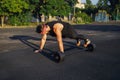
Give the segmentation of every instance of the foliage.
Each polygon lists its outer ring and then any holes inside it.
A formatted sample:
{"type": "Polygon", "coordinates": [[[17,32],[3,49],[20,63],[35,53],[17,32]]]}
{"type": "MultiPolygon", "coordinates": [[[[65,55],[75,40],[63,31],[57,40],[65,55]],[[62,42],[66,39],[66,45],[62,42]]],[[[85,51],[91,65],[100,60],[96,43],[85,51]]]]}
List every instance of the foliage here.
{"type": "Polygon", "coordinates": [[[1,9],[0,7],[0,15],[4,15],[4,13],[8,15],[11,13],[17,13],[17,12],[21,13],[23,9],[28,9],[29,6],[25,1],[21,0],[1,0],[0,5],[1,9]]]}
{"type": "MultiPolygon", "coordinates": [[[[111,15],[112,19],[114,19],[115,21],[116,17],[118,17],[118,16],[120,12],[119,13],[120,9],[120,0],[99,0],[97,4],[98,11],[99,10],[105,10],[111,15]]],[[[120,18],[119,17],[119,19],[120,19],[120,18]]]]}
{"type": "Polygon", "coordinates": [[[78,4],[78,0],[64,0],[67,2],[71,9],[71,13],[75,12],[74,11],[74,7],[77,2],[78,4]]]}
{"type": "Polygon", "coordinates": [[[29,12],[31,12],[32,13],[34,17],[39,17],[38,14],[39,14],[41,3],[42,5],[44,0],[25,0],[29,5],[29,12]]]}
{"type": "Polygon", "coordinates": [[[69,5],[69,6],[73,7],[77,2],[79,0],[65,0],[69,5]]]}
{"type": "Polygon", "coordinates": [[[16,13],[20,13],[25,10],[29,8],[29,6],[25,1],[21,0],[1,0],[0,5],[0,9],[1,23],[3,27],[4,21],[5,16],[9,16],[15,14],[16,13]]]}
{"type": "Polygon", "coordinates": [[[95,5],[92,5],[94,4],[90,1],[92,0],[86,0],[85,8],[86,9],[80,10],[90,16],[93,15],[95,15],[97,11],[97,9],[95,5]]]}
{"type": "Polygon", "coordinates": [[[90,23],[92,20],[92,18],[88,15],[86,13],[82,12],[80,10],[76,12],[78,13],[75,14],[75,20],[76,18],[75,22],[78,23],[90,23]]]}
{"type": "Polygon", "coordinates": [[[8,21],[8,23],[14,26],[27,25],[28,25],[32,17],[31,18],[31,13],[23,13],[25,14],[19,13],[21,14],[17,14],[9,16],[8,21]]]}
{"type": "Polygon", "coordinates": [[[109,11],[109,0],[99,0],[97,4],[98,9],[100,10],[104,10],[109,11]]]}
{"type": "Polygon", "coordinates": [[[86,0],[86,4],[88,5],[92,5],[92,4],[91,0],[86,0]]]}
{"type": "MultiPolygon", "coordinates": [[[[11,0],[13,1],[9,0],[1,0],[0,5],[0,16],[5,16],[3,17],[4,19],[7,15],[8,19],[8,23],[13,25],[17,25],[28,24],[28,23],[30,20],[30,16],[28,14],[31,13],[30,15],[32,14],[32,16],[37,16],[37,19],[39,16],[39,19],[41,15],[44,14],[46,16],[52,15],[53,16],[67,16],[70,14],[68,13],[73,13],[74,7],[74,6],[77,2],[79,0],[11,0]]],[[[87,3],[86,8],[85,10],[80,10],[85,12],[88,14],[83,14],[84,16],[86,15],[88,17],[87,15],[91,15],[92,12],[93,14],[95,6],[93,6],[90,0],[86,0],[87,3]]],[[[77,12],[80,12],[78,11],[76,12],[77,14],[79,16],[78,14],[81,14],[77,12]]],[[[83,21],[86,21],[84,18],[83,21]]],[[[80,16],[81,18],[82,16],[82,15],[80,16]]]]}
{"type": "Polygon", "coordinates": [[[120,20],[120,5],[116,5],[116,8],[114,9],[112,14],[110,15],[112,15],[114,20],[120,20]]]}
{"type": "Polygon", "coordinates": [[[116,5],[120,5],[120,0],[109,0],[111,9],[112,9],[112,12],[116,7],[116,5]]]}
{"type": "Polygon", "coordinates": [[[49,14],[53,16],[59,15],[63,16],[64,15],[68,15],[68,14],[70,11],[70,7],[67,2],[66,2],[63,0],[46,0],[40,7],[40,12],[38,13],[42,14],[49,15],[49,14]]]}

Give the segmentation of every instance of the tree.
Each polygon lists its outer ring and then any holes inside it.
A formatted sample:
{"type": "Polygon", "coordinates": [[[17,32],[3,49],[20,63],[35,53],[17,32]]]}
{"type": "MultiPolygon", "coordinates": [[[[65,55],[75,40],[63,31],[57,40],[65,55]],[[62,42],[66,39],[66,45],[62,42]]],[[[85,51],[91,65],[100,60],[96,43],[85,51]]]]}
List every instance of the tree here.
{"type": "Polygon", "coordinates": [[[32,12],[34,17],[38,17],[38,16],[40,9],[40,5],[42,5],[44,3],[42,2],[46,0],[26,0],[29,4],[29,9],[31,10],[28,10],[32,12]]]}
{"type": "Polygon", "coordinates": [[[106,10],[109,11],[109,0],[99,0],[97,4],[98,9],[102,10],[106,10]]]}
{"type": "Polygon", "coordinates": [[[45,0],[45,2],[44,3],[40,5],[40,12],[38,13],[42,14],[55,16],[58,15],[63,16],[68,15],[70,11],[70,7],[67,2],[66,2],[63,0],[45,0]]]}
{"type": "Polygon", "coordinates": [[[120,4],[120,0],[109,0],[111,8],[113,9],[111,10],[114,10],[117,4],[120,4]]]}
{"type": "Polygon", "coordinates": [[[20,13],[24,10],[29,8],[29,6],[25,1],[21,0],[1,0],[0,5],[0,13],[2,28],[3,26],[5,17],[13,14],[14,13],[20,13]]]}
{"type": "Polygon", "coordinates": [[[73,11],[74,16],[75,14],[75,4],[78,3],[78,0],[65,0],[69,5],[71,9],[71,14],[73,11]]]}
{"type": "Polygon", "coordinates": [[[91,0],[86,0],[86,4],[88,5],[92,5],[92,4],[91,0]]]}
{"type": "Polygon", "coordinates": [[[110,2],[110,6],[112,14],[113,19],[118,20],[119,19],[120,21],[120,0],[109,0],[110,2]]]}
{"type": "Polygon", "coordinates": [[[80,12],[82,11],[78,8],[76,8],[76,11],[75,18],[74,22],[79,23],[88,23],[92,21],[92,18],[84,12],[80,12]]]}
{"type": "Polygon", "coordinates": [[[70,5],[68,6],[72,7],[76,4],[78,0],[64,0],[70,5]]]}
{"type": "Polygon", "coordinates": [[[96,10],[96,6],[92,4],[91,0],[86,0],[85,8],[86,9],[82,10],[90,16],[93,14],[95,14],[96,10]]]}
{"type": "Polygon", "coordinates": [[[120,7],[119,8],[120,2],[120,0],[99,0],[97,4],[98,10],[106,10],[111,16],[112,14],[111,18],[112,16],[112,20],[113,18],[114,20],[119,13],[120,7]]]}

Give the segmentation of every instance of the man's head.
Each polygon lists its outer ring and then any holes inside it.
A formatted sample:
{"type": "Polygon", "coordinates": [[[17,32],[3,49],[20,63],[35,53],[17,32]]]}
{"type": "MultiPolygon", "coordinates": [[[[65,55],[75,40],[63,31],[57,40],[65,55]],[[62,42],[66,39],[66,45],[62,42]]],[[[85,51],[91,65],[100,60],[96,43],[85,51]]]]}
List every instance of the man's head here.
{"type": "Polygon", "coordinates": [[[46,34],[50,31],[50,27],[48,25],[44,24],[40,25],[38,25],[36,29],[36,32],[42,34],[46,34]]]}

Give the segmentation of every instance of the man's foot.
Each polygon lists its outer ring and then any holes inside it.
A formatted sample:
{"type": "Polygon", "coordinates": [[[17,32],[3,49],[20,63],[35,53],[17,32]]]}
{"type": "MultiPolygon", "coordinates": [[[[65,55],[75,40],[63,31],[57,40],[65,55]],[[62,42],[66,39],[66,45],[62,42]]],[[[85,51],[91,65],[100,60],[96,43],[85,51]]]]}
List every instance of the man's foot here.
{"type": "Polygon", "coordinates": [[[81,42],[79,41],[81,40],[78,40],[76,46],[78,46],[79,47],[81,42]]]}
{"type": "Polygon", "coordinates": [[[88,39],[86,39],[86,41],[84,45],[84,47],[86,47],[92,42],[88,39]]]}

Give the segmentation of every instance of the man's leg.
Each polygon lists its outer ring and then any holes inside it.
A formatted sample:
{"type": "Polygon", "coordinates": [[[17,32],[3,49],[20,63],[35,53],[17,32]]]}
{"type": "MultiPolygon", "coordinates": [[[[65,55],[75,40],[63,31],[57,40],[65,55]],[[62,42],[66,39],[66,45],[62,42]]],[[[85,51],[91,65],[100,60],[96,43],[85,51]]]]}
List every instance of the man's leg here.
{"type": "Polygon", "coordinates": [[[64,30],[62,34],[63,37],[67,37],[72,39],[76,39],[77,40],[77,44],[75,45],[80,46],[80,40],[84,40],[85,44],[84,43],[84,47],[87,47],[88,44],[90,44],[90,40],[86,38],[86,37],[82,35],[77,33],[74,28],[70,26],[71,27],[68,26],[67,30],[64,30]]]}
{"type": "Polygon", "coordinates": [[[75,45],[80,46],[81,43],[80,40],[84,40],[85,44],[84,42],[84,47],[88,47],[86,46],[92,42],[88,39],[84,37],[86,36],[84,36],[80,34],[78,36],[77,34],[76,41],[77,39],[77,44],[75,45]]]}

